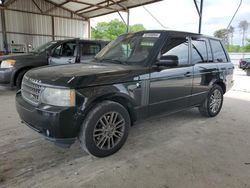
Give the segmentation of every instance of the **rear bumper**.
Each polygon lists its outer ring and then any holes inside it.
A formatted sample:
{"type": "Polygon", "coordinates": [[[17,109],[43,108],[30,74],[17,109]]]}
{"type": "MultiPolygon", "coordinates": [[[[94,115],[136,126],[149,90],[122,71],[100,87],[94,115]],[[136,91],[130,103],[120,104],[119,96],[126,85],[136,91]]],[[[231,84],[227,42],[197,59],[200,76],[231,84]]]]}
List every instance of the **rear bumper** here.
{"type": "Polygon", "coordinates": [[[71,107],[58,107],[46,105],[41,105],[36,107],[28,103],[21,97],[21,93],[19,91],[16,95],[16,108],[19,115],[23,123],[24,123],[29,127],[44,136],[46,139],[62,146],[70,145],[74,143],[78,135],[79,130],[81,123],[77,116],[76,109],[71,107]]]}
{"type": "Polygon", "coordinates": [[[10,84],[12,75],[13,69],[4,69],[0,68],[0,84],[2,85],[6,85],[10,84]]]}

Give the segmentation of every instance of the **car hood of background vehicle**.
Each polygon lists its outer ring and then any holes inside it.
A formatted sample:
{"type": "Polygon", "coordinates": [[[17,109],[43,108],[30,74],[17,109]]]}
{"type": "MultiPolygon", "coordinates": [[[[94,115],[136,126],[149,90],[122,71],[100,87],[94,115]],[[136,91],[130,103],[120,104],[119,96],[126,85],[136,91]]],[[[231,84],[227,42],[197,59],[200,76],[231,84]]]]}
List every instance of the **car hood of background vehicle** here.
{"type": "Polygon", "coordinates": [[[102,85],[126,82],[138,80],[140,79],[140,75],[146,74],[148,71],[148,67],[137,66],[119,65],[108,63],[88,63],[84,64],[74,64],[55,66],[49,66],[41,68],[34,69],[28,72],[26,75],[29,78],[35,79],[43,84],[60,87],[79,88],[102,85]]]}
{"type": "Polygon", "coordinates": [[[37,57],[41,55],[42,54],[30,53],[24,53],[22,54],[15,54],[2,56],[0,57],[0,61],[7,60],[7,59],[11,59],[16,60],[16,62],[17,64],[22,63],[20,64],[30,63],[30,60],[34,60],[39,58],[37,57]]]}

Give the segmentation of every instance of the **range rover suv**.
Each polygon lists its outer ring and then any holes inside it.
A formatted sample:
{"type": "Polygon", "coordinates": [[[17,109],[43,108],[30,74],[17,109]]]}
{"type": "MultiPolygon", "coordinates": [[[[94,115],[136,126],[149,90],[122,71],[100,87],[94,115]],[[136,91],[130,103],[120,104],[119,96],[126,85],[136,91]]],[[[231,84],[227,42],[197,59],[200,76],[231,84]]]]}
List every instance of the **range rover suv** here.
{"type": "Polygon", "coordinates": [[[54,65],[65,64],[80,63],[85,62],[94,57],[108,42],[104,41],[97,41],[74,39],[69,39],[67,40],[63,40],[51,41],[37,48],[30,53],[21,54],[17,54],[2,56],[0,58],[0,84],[3,85],[12,87],[17,86],[17,89],[21,87],[22,78],[27,71],[33,68],[39,67],[47,65],[54,65]]]}
{"type": "Polygon", "coordinates": [[[170,113],[194,107],[198,107],[201,114],[207,117],[214,117],[220,112],[223,102],[223,95],[233,86],[233,71],[234,67],[220,40],[197,34],[183,32],[154,30],[126,34],[119,37],[99,52],[93,61],[85,64],[74,64],[34,69],[26,73],[23,80],[21,90],[16,93],[16,107],[22,121],[30,127],[44,136],[49,140],[57,143],[70,145],[79,139],[83,149],[94,156],[103,157],[113,154],[121,148],[127,139],[130,126],[137,120],[162,113],[170,113]]]}

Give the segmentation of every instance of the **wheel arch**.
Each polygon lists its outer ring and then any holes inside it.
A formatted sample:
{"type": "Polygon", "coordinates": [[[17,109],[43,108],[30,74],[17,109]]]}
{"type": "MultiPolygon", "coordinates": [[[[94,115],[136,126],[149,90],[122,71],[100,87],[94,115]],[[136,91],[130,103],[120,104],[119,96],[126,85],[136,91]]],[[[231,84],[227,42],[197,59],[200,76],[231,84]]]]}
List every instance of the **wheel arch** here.
{"type": "Polygon", "coordinates": [[[212,86],[216,84],[220,86],[222,88],[224,95],[226,92],[226,84],[221,80],[212,80],[209,85],[210,85],[210,88],[212,88],[212,86]]]}
{"type": "Polygon", "coordinates": [[[11,82],[13,86],[16,86],[16,83],[18,75],[23,71],[27,71],[35,67],[27,66],[29,67],[23,67],[15,71],[15,73],[13,74],[11,82]]]}
{"type": "Polygon", "coordinates": [[[133,124],[137,119],[137,117],[135,109],[136,104],[135,103],[131,98],[132,97],[125,95],[127,94],[119,93],[113,93],[109,94],[106,94],[98,97],[90,101],[88,105],[86,105],[86,109],[84,110],[84,114],[90,113],[89,112],[90,110],[99,103],[103,101],[107,100],[119,103],[120,104],[124,107],[125,107],[129,114],[131,119],[131,124],[133,124]]]}

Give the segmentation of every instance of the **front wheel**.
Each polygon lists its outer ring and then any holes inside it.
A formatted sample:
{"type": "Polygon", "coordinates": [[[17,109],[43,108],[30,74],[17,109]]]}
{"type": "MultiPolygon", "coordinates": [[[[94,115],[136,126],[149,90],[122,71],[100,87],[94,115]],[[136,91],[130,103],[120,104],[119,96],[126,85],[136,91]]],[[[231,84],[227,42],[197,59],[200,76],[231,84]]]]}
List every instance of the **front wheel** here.
{"type": "Polygon", "coordinates": [[[22,71],[17,75],[16,82],[16,86],[18,90],[21,89],[22,81],[24,75],[27,71],[28,70],[24,70],[22,71]]]}
{"type": "Polygon", "coordinates": [[[213,117],[217,115],[220,111],[222,107],[223,103],[223,92],[222,88],[218,85],[215,84],[212,88],[208,94],[206,99],[204,101],[199,107],[199,110],[202,115],[208,117],[213,117]]]}
{"type": "Polygon", "coordinates": [[[79,137],[80,142],[83,149],[89,153],[97,157],[105,157],[111,155],[119,150],[124,144],[128,136],[129,129],[130,125],[130,117],[128,112],[121,104],[111,101],[104,101],[104,102],[97,104],[88,114],[83,123],[79,137]]]}

